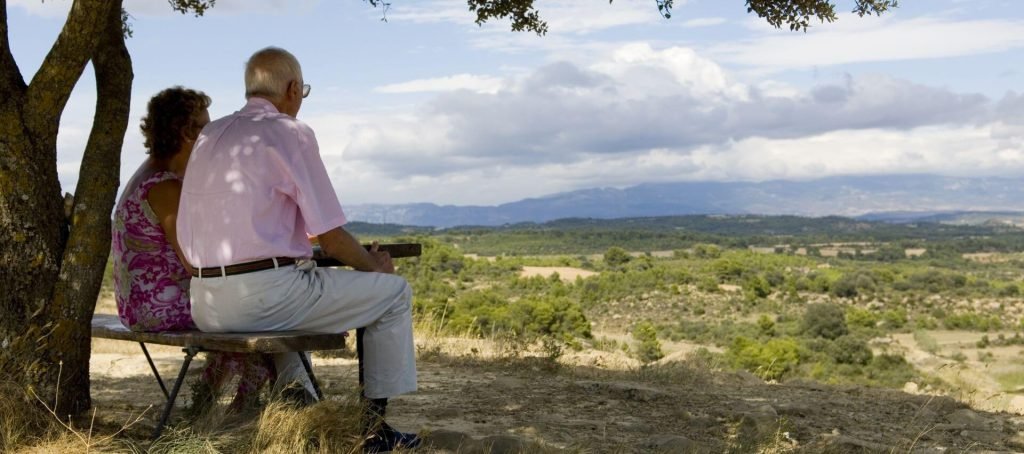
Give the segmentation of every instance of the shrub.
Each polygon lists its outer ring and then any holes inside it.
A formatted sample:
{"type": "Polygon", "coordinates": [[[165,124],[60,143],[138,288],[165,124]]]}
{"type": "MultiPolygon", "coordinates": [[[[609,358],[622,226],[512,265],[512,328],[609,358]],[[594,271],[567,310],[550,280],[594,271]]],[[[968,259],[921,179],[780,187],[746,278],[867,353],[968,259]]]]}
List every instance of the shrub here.
{"type": "Polygon", "coordinates": [[[879,323],[879,316],[875,313],[869,310],[855,307],[850,307],[846,312],[846,321],[848,326],[866,328],[873,328],[879,323]]]}
{"type": "Polygon", "coordinates": [[[710,276],[705,276],[699,280],[697,284],[697,288],[701,291],[708,293],[716,293],[720,291],[719,284],[717,280],[710,276]]]}
{"type": "Polygon", "coordinates": [[[983,315],[975,313],[958,313],[956,314],[947,315],[943,322],[946,328],[955,330],[960,329],[964,330],[983,331],[988,331],[1002,328],[1002,322],[998,315],[983,315]]]}
{"type": "Polygon", "coordinates": [[[610,247],[604,254],[604,263],[610,267],[618,267],[630,262],[632,258],[627,251],[619,247],[610,247]]]}
{"type": "Polygon", "coordinates": [[[828,339],[835,339],[848,333],[844,312],[839,306],[828,304],[813,304],[808,306],[803,319],[803,330],[804,334],[812,337],[822,337],[828,339]]]}
{"type": "Polygon", "coordinates": [[[446,306],[446,321],[444,329],[451,332],[484,336],[507,333],[530,337],[549,336],[566,340],[576,337],[587,338],[591,337],[589,321],[585,317],[581,308],[575,301],[563,296],[534,296],[526,297],[514,303],[509,303],[508,298],[492,290],[465,292],[446,306]]]}
{"type": "Polygon", "coordinates": [[[862,271],[858,271],[851,273],[845,273],[831,285],[830,293],[834,296],[844,298],[852,298],[864,293],[873,292],[876,288],[876,283],[874,277],[869,273],[862,271]]]}
{"type": "Polygon", "coordinates": [[[720,258],[711,263],[711,268],[713,273],[722,281],[727,281],[739,278],[743,274],[747,267],[743,262],[729,258],[720,258]]]}
{"type": "Polygon", "coordinates": [[[835,361],[840,364],[866,365],[873,359],[873,354],[865,341],[849,335],[840,337],[833,342],[830,354],[835,361]]]}
{"type": "Polygon", "coordinates": [[[762,299],[770,295],[771,291],[771,286],[766,278],[761,275],[756,275],[746,281],[744,285],[744,290],[749,299],[762,299]]]}
{"type": "Polygon", "coordinates": [[[790,373],[799,365],[801,356],[801,349],[797,341],[791,338],[779,338],[770,340],[763,344],[743,336],[737,336],[727,350],[726,355],[733,366],[745,369],[759,375],[765,379],[778,380],[790,373]]]}
{"type": "Polygon", "coordinates": [[[882,320],[886,327],[897,329],[903,328],[908,323],[908,316],[906,310],[901,308],[902,309],[894,309],[888,310],[882,313],[882,320]]]}
{"type": "Polygon", "coordinates": [[[770,316],[763,314],[757,319],[757,324],[761,335],[767,337],[774,337],[776,333],[776,325],[774,320],[770,316]]]}
{"type": "Polygon", "coordinates": [[[715,259],[721,256],[721,250],[718,246],[709,244],[698,244],[693,247],[693,252],[696,257],[706,259],[715,259]]]}
{"type": "Polygon", "coordinates": [[[897,388],[902,386],[906,383],[917,379],[918,375],[914,368],[901,356],[889,354],[881,354],[874,357],[865,368],[865,376],[872,382],[885,386],[897,388]]]}
{"type": "Polygon", "coordinates": [[[983,335],[981,339],[980,340],[976,342],[976,347],[980,349],[984,349],[989,347],[991,344],[990,337],[989,339],[988,335],[983,335]]]}
{"type": "Polygon", "coordinates": [[[656,361],[664,357],[660,342],[658,341],[656,331],[653,325],[647,320],[636,325],[633,331],[632,336],[637,343],[636,354],[637,359],[645,364],[656,361]]]}
{"type": "Polygon", "coordinates": [[[1010,283],[999,290],[999,296],[1006,297],[1016,297],[1020,295],[1020,290],[1019,286],[1015,283],[1010,283]]]}

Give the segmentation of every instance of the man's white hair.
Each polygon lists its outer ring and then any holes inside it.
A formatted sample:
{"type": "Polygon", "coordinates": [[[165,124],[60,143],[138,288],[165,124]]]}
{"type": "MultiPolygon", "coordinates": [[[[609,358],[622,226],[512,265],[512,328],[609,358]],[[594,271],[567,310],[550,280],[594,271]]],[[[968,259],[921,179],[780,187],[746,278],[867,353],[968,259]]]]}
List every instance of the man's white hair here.
{"type": "Polygon", "coordinates": [[[246,97],[261,96],[276,100],[284,96],[289,82],[293,80],[302,81],[302,73],[298,60],[289,52],[283,49],[275,47],[268,47],[255,52],[246,63],[245,74],[246,97]]]}

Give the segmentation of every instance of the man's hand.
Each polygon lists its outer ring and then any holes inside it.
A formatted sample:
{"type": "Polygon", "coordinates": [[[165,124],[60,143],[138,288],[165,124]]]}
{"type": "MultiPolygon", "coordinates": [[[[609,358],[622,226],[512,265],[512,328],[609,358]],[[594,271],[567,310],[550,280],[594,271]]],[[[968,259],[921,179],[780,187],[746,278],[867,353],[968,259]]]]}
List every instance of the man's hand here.
{"type": "Polygon", "coordinates": [[[370,250],[368,251],[374,258],[377,262],[377,268],[375,271],[384,273],[393,274],[395,270],[390,254],[386,251],[380,251],[378,242],[373,240],[370,250]]]}
{"type": "Polygon", "coordinates": [[[361,271],[388,273],[394,273],[394,267],[389,252],[378,250],[379,246],[375,241],[369,250],[365,249],[355,238],[342,227],[338,227],[317,236],[322,251],[328,256],[361,271]]]}

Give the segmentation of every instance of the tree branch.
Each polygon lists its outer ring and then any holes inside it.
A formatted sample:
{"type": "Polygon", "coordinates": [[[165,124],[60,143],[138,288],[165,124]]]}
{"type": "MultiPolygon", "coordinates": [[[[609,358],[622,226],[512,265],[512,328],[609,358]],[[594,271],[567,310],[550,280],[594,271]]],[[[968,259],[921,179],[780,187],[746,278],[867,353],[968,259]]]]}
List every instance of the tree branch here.
{"type": "Polygon", "coordinates": [[[75,0],[62,30],[56,41],[29,85],[26,105],[29,127],[36,133],[45,136],[56,135],[61,114],[73,89],[94,51],[108,19],[109,1],[99,0],[75,0]]]}

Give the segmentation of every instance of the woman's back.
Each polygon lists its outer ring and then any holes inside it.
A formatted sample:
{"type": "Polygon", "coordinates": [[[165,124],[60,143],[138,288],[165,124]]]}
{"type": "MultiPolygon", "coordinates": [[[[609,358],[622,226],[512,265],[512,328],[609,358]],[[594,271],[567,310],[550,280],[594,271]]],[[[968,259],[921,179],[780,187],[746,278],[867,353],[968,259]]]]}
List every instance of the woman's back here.
{"type": "Polygon", "coordinates": [[[178,178],[173,172],[158,171],[142,179],[136,188],[128,187],[117,205],[112,232],[113,272],[116,301],[120,318],[124,325],[134,331],[161,331],[194,329],[189,307],[189,287],[190,275],[181,263],[147,200],[149,190],[158,183],[178,178]]]}

